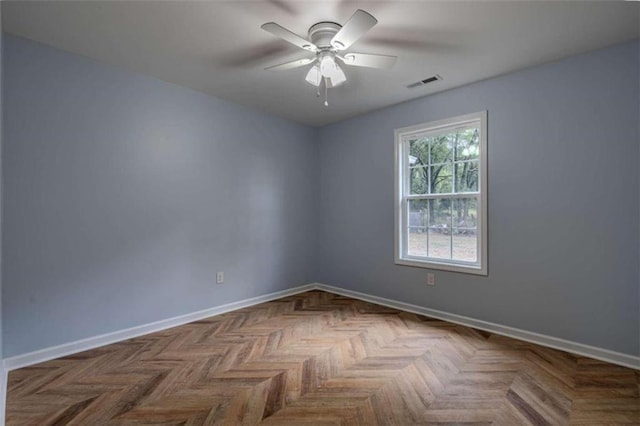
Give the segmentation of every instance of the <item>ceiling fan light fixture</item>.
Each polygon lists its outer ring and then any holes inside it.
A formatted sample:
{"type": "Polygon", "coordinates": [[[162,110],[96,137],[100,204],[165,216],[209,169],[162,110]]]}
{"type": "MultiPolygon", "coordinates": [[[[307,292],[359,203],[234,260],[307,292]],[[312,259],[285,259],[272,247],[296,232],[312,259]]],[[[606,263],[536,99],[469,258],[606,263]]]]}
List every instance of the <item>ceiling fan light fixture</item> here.
{"type": "Polygon", "coordinates": [[[319,86],[321,82],[322,78],[322,77],[319,66],[316,63],[309,71],[306,76],[305,80],[309,83],[315,86],[319,86]]]}
{"type": "Polygon", "coordinates": [[[336,65],[334,57],[328,53],[320,56],[320,70],[323,77],[332,77],[332,75],[335,71],[336,65]]]}
{"type": "Polygon", "coordinates": [[[334,54],[329,53],[323,54],[320,59],[320,72],[322,77],[330,79],[332,88],[339,85],[346,81],[346,76],[344,72],[338,65],[335,60],[334,54]]]}
{"type": "Polygon", "coordinates": [[[336,64],[335,65],[335,69],[332,74],[329,78],[331,79],[332,86],[335,87],[345,82],[346,80],[346,76],[342,69],[336,64]]]}

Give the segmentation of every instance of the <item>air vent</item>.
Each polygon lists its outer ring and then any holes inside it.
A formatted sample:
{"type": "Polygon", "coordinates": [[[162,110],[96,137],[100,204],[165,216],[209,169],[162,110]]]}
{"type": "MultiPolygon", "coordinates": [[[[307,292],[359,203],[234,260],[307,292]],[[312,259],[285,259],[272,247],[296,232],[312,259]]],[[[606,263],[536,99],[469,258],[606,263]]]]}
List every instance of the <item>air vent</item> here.
{"type": "Polygon", "coordinates": [[[417,82],[410,84],[405,87],[409,88],[413,88],[421,86],[440,80],[442,80],[442,77],[436,74],[436,75],[427,78],[417,82]]]}

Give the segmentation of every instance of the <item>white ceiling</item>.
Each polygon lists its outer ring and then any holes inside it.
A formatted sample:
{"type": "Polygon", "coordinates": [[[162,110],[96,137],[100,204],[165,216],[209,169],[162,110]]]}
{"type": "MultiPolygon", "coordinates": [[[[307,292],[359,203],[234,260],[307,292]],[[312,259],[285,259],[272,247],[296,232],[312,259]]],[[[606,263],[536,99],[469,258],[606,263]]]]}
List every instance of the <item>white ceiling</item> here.
{"type": "Polygon", "coordinates": [[[281,0],[237,1],[86,1],[2,2],[3,27],[5,31],[107,63],[152,76],[309,125],[319,126],[386,106],[476,81],[639,37],[639,2],[559,2],[523,1],[514,2],[322,1],[293,1],[281,0]],[[329,91],[330,106],[326,107],[315,95],[315,88],[303,81],[308,67],[284,71],[264,71],[264,67],[306,56],[304,52],[260,29],[262,23],[274,21],[306,38],[307,29],[316,22],[325,20],[344,23],[358,7],[377,17],[379,23],[348,51],[395,55],[400,58],[392,70],[379,70],[351,67],[346,68],[348,80],[345,85],[329,91]],[[408,90],[406,85],[433,75],[440,74],[445,80],[408,90]]]}

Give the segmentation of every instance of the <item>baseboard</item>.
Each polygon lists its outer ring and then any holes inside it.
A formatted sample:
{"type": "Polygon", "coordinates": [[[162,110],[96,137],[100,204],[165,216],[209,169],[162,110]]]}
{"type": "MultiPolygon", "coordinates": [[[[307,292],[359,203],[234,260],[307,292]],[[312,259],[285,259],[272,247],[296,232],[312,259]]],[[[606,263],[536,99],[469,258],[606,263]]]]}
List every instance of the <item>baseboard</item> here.
{"type": "MultiPolygon", "coordinates": [[[[385,306],[487,331],[497,334],[588,357],[635,369],[640,370],[640,357],[621,353],[524,330],[424,307],[319,283],[313,283],[219,306],[155,322],[68,343],[7,358],[3,362],[3,378],[0,393],[5,392],[7,372],[13,370],[64,356],[181,325],[201,319],[312,290],[321,290],[385,306]]],[[[0,404],[4,404],[4,393],[0,397],[0,404]]]]}
{"type": "Polygon", "coordinates": [[[178,326],[191,322],[243,308],[312,290],[317,287],[313,284],[308,284],[297,287],[210,308],[179,316],[92,337],[63,344],[11,357],[4,359],[2,364],[6,372],[28,366],[102,346],[178,326]]]}
{"type": "Polygon", "coordinates": [[[481,320],[406,303],[332,286],[319,283],[315,283],[313,288],[373,303],[454,323],[479,329],[501,335],[580,355],[635,369],[640,370],[640,357],[617,352],[533,332],[506,326],[481,320]]]}

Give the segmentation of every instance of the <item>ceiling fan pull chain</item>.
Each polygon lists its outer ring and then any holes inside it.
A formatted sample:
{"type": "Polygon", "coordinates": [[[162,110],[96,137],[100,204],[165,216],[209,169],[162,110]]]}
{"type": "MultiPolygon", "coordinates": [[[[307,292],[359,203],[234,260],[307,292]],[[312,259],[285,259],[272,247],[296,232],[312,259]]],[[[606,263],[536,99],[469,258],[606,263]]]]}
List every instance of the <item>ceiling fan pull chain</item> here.
{"type": "Polygon", "coordinates": [[[325,98],[324,105],[327,106],[328,106],[328,90],[327,79],[325,76],[325,98]]]}

